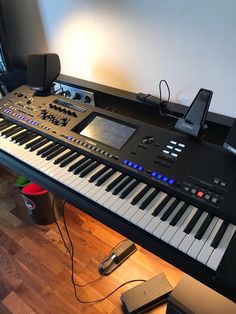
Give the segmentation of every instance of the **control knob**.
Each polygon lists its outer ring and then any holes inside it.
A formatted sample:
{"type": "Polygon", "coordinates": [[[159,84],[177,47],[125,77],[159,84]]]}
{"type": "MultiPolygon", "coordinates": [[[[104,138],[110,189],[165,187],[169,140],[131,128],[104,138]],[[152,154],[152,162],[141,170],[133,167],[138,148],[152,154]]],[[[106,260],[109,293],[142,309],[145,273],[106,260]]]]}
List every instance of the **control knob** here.
{"type": "Polygon", "coordinates": [[[74,97],[73,98],[73,99],[78,100],[79,100],[81,99],[81,95],[79,93],[75,93],[74,97]]]}
{"type": "Polygon", "coordinates": [[[42,109],[40,113],[40,118],[44,119],[42,120],[46,119],[47,111],[48,110],[42,109]]]}
{"type": "Polygon", "coordinates": [[[86,95],[84,99],[84,103],[91,103],[91,98],[90,97],[86,95]]]}
{"type": "Polygon", "coordinates": [[[66,126],[66,125],[68,122],[67,118],[62,118],[60,119],[58,124],[62,126],[66,126]]]}
{"type": "Polygon", "coordinates": [[[154,142],[155,140],[156,139],[152,136],[147,135],[149,136],[144,136],[142,140],[142,143],[145,144],[150,144],[154,142]]]}

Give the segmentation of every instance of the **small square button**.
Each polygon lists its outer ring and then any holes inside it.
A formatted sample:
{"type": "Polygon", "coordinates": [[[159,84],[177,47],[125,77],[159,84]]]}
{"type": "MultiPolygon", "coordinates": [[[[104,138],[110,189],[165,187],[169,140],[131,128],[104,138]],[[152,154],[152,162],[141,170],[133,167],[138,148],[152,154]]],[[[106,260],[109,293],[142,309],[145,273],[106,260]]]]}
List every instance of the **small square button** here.
{"type": "Polygon", "coordinates": [[[218,202],[218,198],[214,197],[213,196],[211,200],[213,203],[217,203],[218,202]]]}
{"type": "Polygon", "coordinates": [[[197,194],[198,197],[202,198],[204,193],[202,191],[198,191],[197,194]]]}

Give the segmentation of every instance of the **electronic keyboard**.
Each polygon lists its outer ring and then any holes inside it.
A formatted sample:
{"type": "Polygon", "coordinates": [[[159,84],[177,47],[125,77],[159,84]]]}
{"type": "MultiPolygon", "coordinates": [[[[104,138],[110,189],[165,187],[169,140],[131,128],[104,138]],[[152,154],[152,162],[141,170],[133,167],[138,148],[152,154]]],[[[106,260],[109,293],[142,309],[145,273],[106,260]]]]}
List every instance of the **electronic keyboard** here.
{"type": "Polygon", "coordinates": [[[27,86],[22,86],[0,100],[0,151],[1,163],[27,176],[52,191],[57,193],[83,209],[97,218],[121,233],[128,236],[156,254],[163,256],[176,265],[231,298],[236,298],[236,271],[224,267],[230,263],[235,262],[236,234],[236,157],[217,146],[132,119],[56,95],[44,97],[35,96],[27,86]],[[227,288],[222,292],[222,279],[227,288]]]}

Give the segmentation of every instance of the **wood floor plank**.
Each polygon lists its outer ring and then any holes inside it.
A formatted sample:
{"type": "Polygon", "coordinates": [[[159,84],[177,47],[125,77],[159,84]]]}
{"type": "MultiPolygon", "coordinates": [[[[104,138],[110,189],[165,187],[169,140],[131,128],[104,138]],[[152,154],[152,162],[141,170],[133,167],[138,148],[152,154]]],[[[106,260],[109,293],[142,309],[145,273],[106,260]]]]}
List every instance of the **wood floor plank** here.
{"type": "Polygon", "coordinates": [[[13,312],[8,309],[1,301],[0,304],[0,313],[3,314],[12,314],[13,312]]]}
{"type": "Polygon", "coordinates": [[[11,288],[8,283],[4,280],[3,281],[0,277],[0,301],[2,301],[9,293],[10,295],[11,289],[11,288]]]}
{"type": "Polygon", "coordinates": [[[17,296],[14,292],[11,292],[3,301],[2,303],[12,312],[16,314],[37,314],[25,303],[24,303],[22,299],[17,296]]]}

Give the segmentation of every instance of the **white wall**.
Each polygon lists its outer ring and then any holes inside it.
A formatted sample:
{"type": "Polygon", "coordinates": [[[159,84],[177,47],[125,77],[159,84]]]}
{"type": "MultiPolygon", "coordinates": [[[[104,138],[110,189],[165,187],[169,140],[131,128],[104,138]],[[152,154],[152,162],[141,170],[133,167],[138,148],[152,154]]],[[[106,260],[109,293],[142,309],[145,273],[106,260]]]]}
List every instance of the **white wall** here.
{"type": "MultiPolygon", "coordinates": [[[[210,110],[219,113],[236,117],[236,109],[234,93],[236,85],[236,0],[228,0],[116,0],[38,0],[38,9],[41,14],[42,26],[48,50],[59,53],[62,65],[62,73],[68,75],[135,92],[139,91],[152,93],[158,96],[158,83],[163,77],[167,80],[171,88],[173,101],[189,105],[197,92],[201,87],[213,90],[214,94],[210,110]]],[[[33,0],[7,0],[22,8],[17,14],[23,16],[23,6],[33,0]]],[[[31,45],[28,53],[36,52],[31,45]]],[[[19,58],[24,57],[18,49],[19,58]]],[[[37,49],[37,38],[33,38],[37,49]]],[[[32,36],[28,38],[27,42],[31,42],[32,36]]],[[[32,25],[37,22],[32,19],[32,25]]],[[[23,44],[24,56],[26,51],[23,44]]]]}

